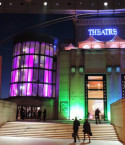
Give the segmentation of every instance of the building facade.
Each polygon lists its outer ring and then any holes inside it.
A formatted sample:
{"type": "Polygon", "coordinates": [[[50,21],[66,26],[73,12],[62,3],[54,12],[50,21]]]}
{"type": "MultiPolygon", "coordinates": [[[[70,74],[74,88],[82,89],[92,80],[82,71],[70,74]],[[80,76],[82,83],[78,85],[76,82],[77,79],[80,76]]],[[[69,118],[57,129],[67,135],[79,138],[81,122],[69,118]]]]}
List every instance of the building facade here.
{"type": "Polygon", "coordinates": [[[110,110],[110,104],[120,99],[124,98],[125,70],[125,65],[124,61],[125,55],[125,40],[119,37],[120,35],[120,27],[122,31],[123,29],[124,19],[116,18],[107,19],[107,18],[95,18],[91,19],[79,19],[75,24],[75,47],[71,44],[57,51],[57,39],[49,36],[42,36],[34,35],[20,36],[15,39],[15,43],[13,57],[10,88],[10,93],[9,100],[17,103],[19,108],[21,105],[27,112],[26,116],[29,117],[28,113],[30,109],[31,114],[30,118],[33,118],[33,114],[34,110],[37,111],[40,107],[42,109],[47,108],[47,114],[48,119],[74,119],[76,115],[80,119],[88,118],[94,121],[95,117],[95,111],[98,107],[101,113],[100,114],[101,120],[110,120],[111,115],[110,110]]]}

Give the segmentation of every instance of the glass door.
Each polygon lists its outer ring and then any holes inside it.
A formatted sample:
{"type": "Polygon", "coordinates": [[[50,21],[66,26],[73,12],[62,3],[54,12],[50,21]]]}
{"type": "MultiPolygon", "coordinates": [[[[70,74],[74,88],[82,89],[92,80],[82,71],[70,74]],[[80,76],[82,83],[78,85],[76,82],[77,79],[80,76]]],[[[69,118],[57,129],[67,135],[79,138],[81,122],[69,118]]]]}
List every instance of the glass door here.
{"type": "Polygon", "coordinates": [[[100,118],[102,121],[105,117],[105,113],[107,109],[107,105],[105,104],[107,104],[106,93],[105,94],[106,90],[106,85],[105,76],[103,75],[86,75],[86,82],[85,80],[86,84],[85,83],[86,87],[86,95],[85,99],[86,103],[86,117],[90,119],[91,120],[95,120],[95,110],[98,108],[100,111],[100,118]]]}

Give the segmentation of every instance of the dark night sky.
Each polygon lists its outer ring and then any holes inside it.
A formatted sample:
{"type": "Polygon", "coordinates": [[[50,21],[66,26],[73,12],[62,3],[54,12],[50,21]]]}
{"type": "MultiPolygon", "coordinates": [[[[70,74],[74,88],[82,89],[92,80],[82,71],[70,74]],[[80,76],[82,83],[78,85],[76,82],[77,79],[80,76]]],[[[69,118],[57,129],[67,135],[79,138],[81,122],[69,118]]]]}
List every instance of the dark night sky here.
{"type": "MultiPolygon", "coordinates": [[[[1,92],[1,98],[7,98],[9,95],[10,76],[11,74],[12,57],[13,49],[13,36],[9,41],[5,41],[4,43],[1,43],[1,40],[5,39],[10,36],[17,33],[18,34],[22,33],[23,32],[32,26],[48,21],[62,17],[64,17],[67,15],[49,15],[31,14],[0,14],[0,54],[2,57],[2,73],[1,92]]],[[[74,38],[74,34],[73,23],[71,20],[69,21],[62,22],[45,27],[39,27],[35,29],[34,29],[30,32],[36,32],[40,34],[45,34],[57,37],[62,43],[64,39],[72,39],[74,38]]]]}

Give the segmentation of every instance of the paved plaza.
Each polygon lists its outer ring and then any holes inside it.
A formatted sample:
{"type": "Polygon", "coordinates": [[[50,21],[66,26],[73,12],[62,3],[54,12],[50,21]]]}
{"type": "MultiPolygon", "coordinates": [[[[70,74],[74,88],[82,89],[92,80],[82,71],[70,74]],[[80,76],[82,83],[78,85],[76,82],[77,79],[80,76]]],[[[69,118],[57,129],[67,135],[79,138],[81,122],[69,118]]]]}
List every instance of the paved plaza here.
{"type": "Polygon", "coordinates": [[[19,137],[2,137],[1,135],[0,140],[0,145],[84,145],[88,144],[93,145],[125,145],[125,144],[122,143],[118,141],[108,141],[96,140],[92,140],[91,143],[90,142],[89,144],[87,139],[84,143],[82,140],[80,142],[74,143],[73,144],[73,139],[53,139],[39,138],[35,138],[19,137]]]}

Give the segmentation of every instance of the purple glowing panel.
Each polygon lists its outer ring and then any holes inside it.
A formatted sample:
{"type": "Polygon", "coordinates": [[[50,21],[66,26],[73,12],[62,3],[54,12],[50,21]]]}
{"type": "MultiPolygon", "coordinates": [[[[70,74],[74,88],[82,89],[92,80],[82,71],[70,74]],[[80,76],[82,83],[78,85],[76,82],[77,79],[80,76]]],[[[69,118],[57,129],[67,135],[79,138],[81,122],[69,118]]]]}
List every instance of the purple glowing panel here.
{"type": "Polygon", "coordinates": [[[49,58],[49,69],[52,69],[53,63],[53,59],[51,58],[49,58]]]}
{"type": "Polygon", "coordinates": [[[53,46],[51,44],[50,49],[50,56],[53,56],[53,46]]]}
{"type": "Polygon", "coordinates": [[[29,57],[29,55],[25,55],[25,58],[24,67],[28,67],[29,57]]]}
{"type": "Polygon", "coordinates": [[[22,83],[20,90],[21,88],[22,94],[22,96],[26,96],[27,86],[27,84],[25,82],[23,85],[22,83]]]}
{"type": "Polygon", "coordinates": [[[15,70],[15,82],[18,82],[19,80],[19,71],[17,70],[15,70]]]}
{"type": "Polygon", "coordinates": [[[39,72],[39,81],[42,82],[43,82],[44,78],[43,76],[44,72],[44,71],[40,69],[39,72]]]}
{"type": "Polygon", "coordinates": [[[33,84],[33,90],[32,94],[33,96],[37,96],[37,84],[33,84]]]}
{"type": "Polygon", "coordinates": [[[18,91],[17,88],[17,84],[13,84],[13,89],[12,87],[13,92],[13,96],[17,96],[18,91]]]}
{"type": "Polygon", "coordinates": [[[45,55],[49,55],[49,44],[46,44],[46,46],[45,55]]]}
{"type": "Polygon", "coordinates": [[[49,57],[45,57],[45,68],[48,69],[49,67],[49,57]]]}
{"type": "Polygon", "coordinates": [[[48,89],[48,84],[44,84],[43,92],[43,96],[46,97],[47,97],[48,89]]]}
{"type": "Polygon", "coordinates": [[[38,93],[41,98],[43,96],[42,91],[43,93],[43,84],[39,84],[39,86],[38,93]]]}
{"type": "Polygon", "coordinates": [[[15,82],[15,71],[16,73],[15,69],[12,73],[12,82],[15,82]]]}
{"type": "Polygon", "coordinates": [[[45,70],[44,73],[44,82],[47,83],[48,83],[49,77],[48,70],[45,70]]]}
{"type": "Polygon", "coordinates": [[[52,71],[49,71],[49,83],[52,83],[52,71]]]}
{"type": "Polygon", "coordinates": [[[52,97],[52,85],[48,85],[48,97],[52,97]]]}
{"type": "Polygon", "coordinates": [[[35,42],[32,41],[31,44],[30,49],[30,53],[33,54],[34,54],[34,50],[35,42]]]}
{"type": "Polygon", "coordinates": [[[24,69],[23,77],[23,81],[28,81],[28,69],[24,69]]]}

